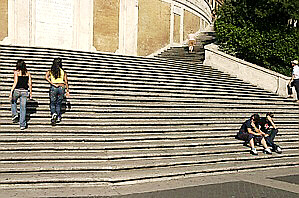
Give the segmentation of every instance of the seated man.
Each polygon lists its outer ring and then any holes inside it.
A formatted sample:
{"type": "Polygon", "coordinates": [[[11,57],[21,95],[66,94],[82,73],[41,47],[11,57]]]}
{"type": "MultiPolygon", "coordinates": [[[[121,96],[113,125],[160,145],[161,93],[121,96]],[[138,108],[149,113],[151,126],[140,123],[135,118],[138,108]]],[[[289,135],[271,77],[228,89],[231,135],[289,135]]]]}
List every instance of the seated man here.
{"type": "Polygon", "coordinates": [[[265,138],[266,137],[270,135],[266,134],[259,129],[260,127],[259,125],[260,117],[258,114],[254,114],[248,120],[243,123],[237,135],[237,138],[241,140],[244,140],[246,144],[247,143],[249,142],[251,149],[251,154],[256,155],[258,155],[256,148],[254,146],[255,143],[259,143],[263,145],[265,149],[264,150],[265,153],[268,154],[272,154],[271,150],[268,147],[265,138]]]}
{"type": "Polygon", "coordinates": [[[278,132],[278,130],[273,120],[274,114],[270,112],[266,114],[266,117],[262,118],[261,117],[260,123],[261,127],[261,131],[269,135],[266,139],[267,144],[272,147],[273,151],[274,151],[280,154],[282,151],[280,147],[276,144],[274,143],[274,139],[278,132]]]}

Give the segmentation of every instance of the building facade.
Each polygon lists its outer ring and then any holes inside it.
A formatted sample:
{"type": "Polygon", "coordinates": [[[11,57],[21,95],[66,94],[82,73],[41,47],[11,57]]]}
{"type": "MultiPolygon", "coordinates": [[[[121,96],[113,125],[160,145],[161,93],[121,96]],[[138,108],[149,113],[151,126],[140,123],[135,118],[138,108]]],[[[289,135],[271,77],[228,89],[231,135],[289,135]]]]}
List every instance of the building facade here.
{"type": "Polygon", "coordinates": [[[145,56],[153,53],[162,48],[173,45],[182,43],[186,39],[189,32],[197,32],[203,30],[212,23],[211,11],[219,5],[219,1],[213,0],[0,0],[0,44],[55,48],[116,53],[120,54],[145,56]]]}

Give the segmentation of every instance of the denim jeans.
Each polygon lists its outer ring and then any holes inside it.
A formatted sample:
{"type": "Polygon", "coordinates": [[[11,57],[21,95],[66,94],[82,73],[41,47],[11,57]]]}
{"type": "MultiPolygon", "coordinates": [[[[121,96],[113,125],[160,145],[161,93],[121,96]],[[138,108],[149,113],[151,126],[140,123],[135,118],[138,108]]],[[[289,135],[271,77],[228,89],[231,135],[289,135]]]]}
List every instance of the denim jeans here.
{"type": "Polygon", "coordinates": [[[279,146],[278,145],[274,143],[274,139],[278,132],[278,129],[272,129],[266,132],[266,133],[270,135],[264,139],[266,140],[266,141],[268,145],[272,147],[274,149],[275,149],[279,146]]]}
{"type": "Polygon", "coordinates": [[[27,100],[28,90],[15,89],[13,92],[11,103],[11,107],[12,115],[15,116],[17,115],[17,101],[19,97],[20,99],[20,127],[26,127],[26,106],[27,100]]]}
{"type": "Polygon", "coordinates": [[[297,96],[297,100],[299,100],[299,79],[296,79],[292,82],[294,82],[294,84],[297,96]]]}
{"type": "Polygon", "coordinates": [[[58,87],[56,87],[52,85],[50,88],[50,108],[51,114],[52,116],[55,112],[59,118],[60,116],[61,118],[61,106],[64,96],[65,92],[65,88],[60,86],[58,87]]]}

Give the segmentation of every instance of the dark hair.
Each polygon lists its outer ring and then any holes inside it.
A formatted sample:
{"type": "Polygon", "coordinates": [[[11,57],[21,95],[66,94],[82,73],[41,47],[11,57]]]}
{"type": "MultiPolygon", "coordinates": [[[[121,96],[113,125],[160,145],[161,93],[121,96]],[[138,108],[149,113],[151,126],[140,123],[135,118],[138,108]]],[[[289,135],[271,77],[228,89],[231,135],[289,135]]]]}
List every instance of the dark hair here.
{"type": "Polygon", "coordinates": [[[57,61],[58,64],[61,69],[62,69],[62,59],[60,58],[55,58],[54,61],[57,61]]]}
{"type": "Polygon", "coordinates": [[[26,75],[27,71],[26,65],[24,61],[21,59],[17,61],[16,68],[17,71],[21,71],[22,75],[26,75]]]}
{"type": "Polygon", "coordinates": [[[53,61],[53,63],[51,67],[51,73],[54,77],[55,79],[59,78],[61,74],[60,69],[62,65],[61,59],[59,58],[55,58],[53,61]]]}
{"type": "Polygon", "coordinates": [[[260,116],[257,114],[253,114],[251,117],[252,120],[255,121],[259,122],[260,120],[260,116]]]}
{"type": "Polygon", "coordinates": [[[274,117],[274,114],[272,112],[268,112],[267,114],[266,112],[266,117],[269,116],[272,118],[274,117]]]}

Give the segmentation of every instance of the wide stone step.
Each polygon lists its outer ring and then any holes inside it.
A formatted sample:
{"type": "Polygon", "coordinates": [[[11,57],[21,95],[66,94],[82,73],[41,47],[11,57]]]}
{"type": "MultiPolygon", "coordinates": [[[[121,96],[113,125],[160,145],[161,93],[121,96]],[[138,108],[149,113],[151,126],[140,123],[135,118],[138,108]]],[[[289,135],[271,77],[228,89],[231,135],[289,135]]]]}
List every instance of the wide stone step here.
{"type": "MultiPolygon", "coordinates": [[[[137,82],[135,81],[143,82],[148,81],[152,82],[167,83],[175,83],[200,84],[205,82],[207,83],[216,84],[221,82],[223,87],[223,85],[227,85],[231,87],[235,87],[239,85],[239,87],[248,87],[248,85],[242,83],[242,82],[235,80],[230,79],[230,80],[225,77],[223,79],[219,78],[215,79],[211,78],[200,78],[190,81],[186,78],[180,77],[164,77],[162,76],[157,78],[157,76],[145,76],[141,78],[140,76],[132,74],[128,75],[122,75],[114,74],[112,75],[107,75],[109,76],[103,75],[98,75],[97,78],[104,80],[104,81],[109,80],[115,80],[113,79],[120,80],[124,80],[128,82],[137,82]],[[235,85],[231,85],[234,83],[235,81],[235,85]]],[[[72,82],[76,82],[78,77],[79,78],[83,78],[82,81],[86,81],[84,80],[89,77],[85,76],[78,76],[74,77],[70,76],[69,81],[72,82]]],[[[6,75],[1,75],[5,78],[12,78],[12,76],[8,74],[6,75]]],[[[42,76],[41,76],[37,79],[43,80],[42,76]]],[[[101,82],[101,80],[97,81],[101,82]]]]}
{"type": "Polygon", "coordinates": [[[289,158],[274,157],[270,158],[266,156],[265,158],[259,159],[254,158],[238,162],[239,163],[233,164],[232,162],[237,160],[232,159],[232,161],[228,159],[218,163],[210,162],[201,163],[188,165],[188,164],[173,166],[169,166],[158,168],[152,167],[140,169],[125,169],[114,171],[105,170],[67,171],[55,171],[31,173],[2,173],[0,176],[0,183],[2,186],[6,184],[26,184],[24,185],[32,184],[34,185],[45,184],[44,186],[50,183],[52,184],[67,183],[75,183],[104,182],[109,183],[132,182],[136,181],[161,178],[167,178],[186,177],[219,173],[230,172],[240,170],[252,170],[276,167],[298,166],[299,159],[296,155],[289,158]]]}
{"type": "MultiPolygon", "coordinates": [[[[21,152],[28,153],[32,153],[32,155],[19,155],[18,158],[14,158],[3,155],[5,158],[0,162],[5,163],[25,161],[48,160],[58,161],[65,158],[64,157],[58,158],[53,157],[53,154],[57,156],[68,155],[68,151],[74,154],[77,151],[82,154],[82,152],[90,152],[97,153],[97,160],[108,160],[140,158],[157,157],[173,157],[202,155],[219,154],[242,152],[248,152],[251,148],[244,146],[242,140],[234,144],[211,144],[197,145],[183,146],[154,148],[149,148],[145,149],[141,148],[117,148],[119,149],[103,147],[95,142],[49,142],[43,141],[45,142],[9,142],[11,143],[0,142],[1,148],[0,152],[3,154],[6,153],[17,153],[21,152]],[[45,155],[40,155],[41,151],[45,153],[45,155]],[[34,157],[34,152],[37,155],[34,157]]],[[[279,140],[278,137],[276,141],[283,150],[288,149],[298,149],[298,141],[279,140]]],[[[262,150],[261,146],[256,149],[262,150]]],[[[86,156],[84,160],[88,160],[86,156]]]]}
{"type": "MultiPolygon", "coordinates": [[[[196,78],[207,78],[207,76],[210,76],[212,80],[213,79],[217,80],[218,79],[225,79],[229,81],[233,80],[235,78],[229,78],[228,79],[229,75],[225,75],[218,72],[213,72],[214,77],[209,75],[212,75],[208,72],[209,71],[196,73],[194,70],[193,73],[188,74],[187,70],[184,74],[180,74],[174,73],[176,74],[172,74],[169,72],[160,73],[158,72],[140,72],[135,70],[133,71],[116,70],[114,71],[109,70],[105,72],[105,71],[98,70],[95,74],[94,71],[89,72],[87,71],[74,71],[69,73],[68,76],[71,77],[75,77],[80,78],[81,77],[89,78],[93,78],[97,76],[99,77],[105,74],[105,75],[114,76],[132,76],[132,77],[136,76],[148,78],[159,75],[159,78],[164,79],[162,78],[175,79],[191,79],[191,77],[196,78]]],[[[9,77],[13,76],[13,72],[8,70],[4,70],[0,72],[2,73],[3,77],[9,77]]],[[[40,72],[34,73],[36,72],[32,71],[32,76],[38,76],[44,78],[45,76],[46,71],[44,72],[40,72]]],[[[234,80],[237,81],[237,79],[234,80]]],[[[241,82],[240,79],[239,82],[241,82]]]]}
{"type": "MultiPolygon", "coordinates": [[[[91,59],[93,60],[75,59],[67,59],[63,61],[63,67],[67,69],[81,70],[85,69],[89,70],[100,69],[104,70],[115,69],[122,69],[142,71],[163,71],[167,70],[180,72],[182,70],[186,70],[190,68],[199,68],[197,69],[206,68],[210,67],[198,63],[190,64],[184,62],[178,61],[174,61],[167,63],[155,62],[151,63],[150,61],[138,62],[131,62],[129,61],[125,62],[121,62],[113,60],[106,61],[104,60],[99,60],[91,59]]],[[[28,68],[44,70],[46,69],[50,69],[52,64],[52,59],[46,60],[39,58],[26,58],[25,61],[28,68]]],[[[4,57],[0,55],[1,65],[7,68],[14,69],[17,59],[10,57],[4,57]]]]}
{"type": "MultiPolygon", "coordinates": [[[[249,92],[246,89],[242,90],[234,90],[232,89],[228,90],[223,87],[217,87],[203,86],[202,88],[176,87],[167,86],[151,85],[131,85],[127,84],[125,85],[113,84],[109,84],[99,83],[97,87],[96,84],[77,85],[72,83],[69,84],[71,95],[77,97],[75,98],[89,94],[94,94],[103,93],[103,95],[107,95],[106,93],[110,91],[111,92],[115,93],[123,91],[123,93],[131,92],[146,93],[150,92],[155,93],[162,93],[158,95],[175,93],[176,94],[182,94],[188,96],[207,98],[205,97],[212,98],[210,97],[219,98],[219,97],[223,98],[228,96],[232,98],[234,97],[242,97],[241,99],[247,100],[254,97],[256,99],[268,101],[272,100],[279,101],[290,102],[290,99],[284,99],[280,97],[271,94],[258,92],[254,93],[249,92]]],[[[44,96],[43,92],[48,94],[49,90],[49,85],[45,84],[41,84],[33,83],[33,89],[34,96],[42,99],[44,96]]],[[[14,83],[5,83],[1,82],[0,86],[6,86],[1,90],[4,91],[0,95],[1,96],[9,95],[10,91],[9,85],[14,83]]]]}
{"type": "Polygon", "coordinates": [[[128,62],[129,61],[150,61],[169,62],[166,60],[162,60],[155,58],[150,58],[133,56],[121,55],[117,55],[110,53],[100,52],[87,52],[71,50],[66,50],[45,48],[23,47],[25,46],[14,46],[0,45],[0,52],[4,53],[5,52],[17,54],[17,53],[27,55],[35,55],[43,57],[48,57],[52,58],[52,60],[58,56],[59,57],[63,58],[72,57],[81,58],[86,59],[84,58],[101,59],[105,59],[105,58],[128,62]]]}
{"type": "MultiPolygon", "coordinates": [[[[52,171],[108,171],[123,170],[147,168],[167,167],[198,164],[209,163],[225,162],[232,161],[245,161],[266,159],[270,159],[272,158],[277,159],[295,157],[299,157],[299,152],[294,153],[295,149],[285,149],[283,154],[279,155],[273,153],[273,156],[265,155],[261,155],[257,157],[253,156],[243,156],[244,152],[248,152],[249,151],[244,151],[232,153],[215,154],[205,155],[201,154],[190,156],[174,156],[148,157],[142,160],[133,158],[127,159],[119,159],[111,160],[109,164],[103,159],[96,158],[97,152],[87,158],[90,160],[84,160],[84,157],[78,159],[78,156],[71,153],[65,153],[66,155],[59,157],[54,157],[58,159],[58,160],[51,160],[51,157],[46,160],[29,160],[25,162],[13,163],[9,161],[5,163],[0,163],[0,173],[11,173],[18,172],[19,174],[24,173],[31,173],[38,172],[40,173],[52,171]],[[65,160],[59,160],[64,158],[65,156],[65,160]],[[71,154],[69,156],[66,154],[71,154]]],[[[14,152],[10,154],[14,157],[14,152]]]]}
{"type": "MultiPolygon", "coordinates": [[[[77,78],[76,80],[70,80],[69,86],[71,90],[98,90],[100,91],[104,89],[118,89],[127,90],[132,89],[137,91],[140,90],[145,90],[149,91],[151,90],[166,91],[166,90],[174,92],[199,93],[203,91],[211,95],[213,94],[217,95],[219,91],[237,95],[249,95],[262,97],[267,100],[267,98],[272,98],[283,99],[276,95],[257,89],[253,90],[249,89],[245,86],[240,85],[240,86],[235,85],[233,86],[229,84],[225,86],[226,85],[214,85],[208,82],[202,82],[201,85],[197,84],[183,84],[179,82],[177,83],[166,83],[169,85],[165,85],[158,82],[140,81],[142,82],[131,81],[131,82],[119,80],[121,81],[115,82],[111,79],[110,81],[102,80],[96,80],[93,82],[89,80],[89,82],[82,79],[83,84],[81,85],[77,78]],[[80,84],[76,84],[76,82],[80,84]]],[[[34,92],[48,92],[49,88],[49,84],[46,84],[45,80],[43,79],[39,81],[33,80],[33,88],[34,92]]],[[[8,82],[3,80],[0,84],[3,88],[2,90],[8,93],[10,90],[13,83],[12,81],[8,82]]]]}
{"type": "MultiPolygon", "coordinates": [[[[103,108],[102,113],[86,112],[83,114],[78,114],[78,112],[69,111],[63,115],[64,118],[76,118],[81,119],[79,118],[101,119],[99,118],[106,119],[138,119],[153,118],[151,119],[158,118],[173,119],[184,118],[198,118],[198,119],[202,118],[227,119],[234,118],[245,119],[250,117],[254,113],[257,111],[249,112],[244,110],[244,112],[229,110],[219,110],[216,112],[209,109],[205,110],[198,110],[190,109],[192,110],[184,109],[180,111],[166,111],[161,108],[161,112],[151,111],[152,110],[147,111],[143,109],[133,111],[125,111],[121,113],[116,113],[111,109],[103,108]]],[[[294,119],[298,118],[299,111],[291,111],[285,110],[285,112],[281,111],[274,112],[275,114],[275,121],[283,119],[294,119]]],[[[49,116],[48,108],[46,108],[41,111],[31,114],[31,118],[48,118],[49,116]]],[[[7,111],[1,111],[0,118],[6,118],[11,116],[11,112],[7,111]]],[[[266,113],[266,110],[265,112],[259,112],[263,117],[266,113]]]]}
{"type": "MultiPolygon", "coordinates": [[[[10,149],[5,147],[0,150],[4,151],[13,149],[18,151],[20,146],[26,143],[34,142],[40,145],[46,144],[45,146],[51,142],[61,142],[66,145],[69,142],[83,142],[80,146],[86,147],[85,143],[96,144],[97,149],[108,149],[125,148],[138,147],[146,145],[151,145],[148,147],[157,147],[162,144],[166,146],[175,143],[174,147],[180,146],[182,143],[191,141],[190,147],[193,147],[195,142],[197,145],[207,145],[212,143],[222,145],[237,144],[235,137],[238,131],[228,131],[221,133],[214,130],[212,134],[207,132],[193,132],[189,134],[184,132],[180,133],[178,132],[174,133],[148,134],[144,133],[118,134],[97,134],[87,133],[83,134],[71,133],[43,133],[42,131],[38,133],[32,133],[28,132],[20,137],[20,134],[15,132],[1,134],[0,143],[10,143],[14,146],[10,149]],[[217,141],[221,137],[221,142],[217,141]],[[131,142],[135,142],[133,146],[131,142]],[[115,147],[116,144],[120,147],[115,147]]],[[[275,138],[276,142],[289,142],[293,143],[299,141],[298,136],[298,131],[287,130],[281,129],[278,136],[275,138]]],[[[30,150],[32,149],[28,148],[26,149],[30,150]]]]}
{"type": "MultiPolygon", "coordinates": [[[[146,140],[177,139],[191,139],[206,138],[225,137],[234,138],[238,131],[237,129],[224,129],[220,131],[216,129],[213,131],[212,129],[208,131],[203,130],[175,131],[166,131],[162,132],[158,131],[150,133],[145,133],[135,132],[123,134],[112,133],[98,134],[91,131],[81,132],[60,132],[42,131],[42,130],[35,132],[28,131],[25,135],[26,136],[46,137],[47,138],[59,135],[64,138],[70,136],[78,138],[94,138],[94,137],[102,139],[102,141],[122,141],[131,140],[129,141],[138,140],[146,140]]],[[[279,131],[278,136],[284,136],[284,138],[288,138],[292,136],[298,136],[299,132],[291,128],[286,128],[286,126],[281,125],[279,131]]],[[[18,131],[9,131],[11,132],[2,133],[3,136],[15,137],[20,135],[18,131]]],[[[1,148],[1,150],[5,150],[6,148],[1,148]]]]}
{"type": "MultiPolygon", "coordinates": [[[[223,130],[236,130],[236,133],[240,128],[240,123],[220,124],[222,125],[216,124],[209,124],[209,126],[205,125],[200,126],[198,125],[180,125],[158,126],[122,126],[124,127],[116,126],[112,126],[108,127],[104,126],[99,127],[77,126],[66,126],[62,125],[58,127],[53,127],[49,124],[47,125],[36,125],[28,128],[25,132],[40,132],[41,130],[51,132],[74,132],[83,133],[88,132],[88,133],[92,131],[97,134],[118,133],[151,133],[156,132],[156,133],[160,132],[160,133],[172,131],[187,132],[197,130],[204,130],[211,131],[218,130],[216,131],[223,130]]],[[[18,126],[7,125],[0,128],[0,132],[3,133],[18,131],[18,126]]],[[[298,124],[289,124],[285,125],[281,125],[280,128],[282,129],[286,128],[291,129],[298,131],[298,124]]]]}
{"type": "MultiPolygon", "coordinates": [[[[227,120],[223,119],[211,119],[201,120],[167,119],[144,119],[140,120],[132,119],[126,119],[128,120],[122,119],[118,120],[116,119],[112,120],[102,119],[79,119],[81,120],[75,119],[63,118],[63,122],[57,123],[57,127],[89,127],[98,127],[102,129],[105,129],[109,127],[129,128],[138,127],[150,127],[152,126],[157,128],[161,126],[175,126],[179,127],[186,126],[192,126],[196,125],[201,126],[211,126],[215,125],[224,126],[237,125],[241,126],[244,120],[238,119],[234,120],[234,119],[227,120]]],[[[38,127],[42,127],[42,125],[50,125],[50,119],[41,118],[43,119],[34,118],[36,119],[31,119],[28,123],[29,128],[38,127]]],[[[278,126],[284,125],[289,126],[293,126],[299,128],[299,122],[295,119],[287,119],[276,122],[278,126]]],[[[11,122],[11,120],[4,120],[0,122],[2,128],[6,127],[11,129],[9,130],[19,130],[19,126],[11,122]]]]}
{"type": "MultiPolygon", "coordinates": [[[[143,60],[139,61],[134,61],[124,60],[122,61],[114,58],[112,59],[97,59],[91,58],[90,60],[87,58],[75,58],[71,57],[63,60],[63,66],[70,67],[74,66],[76,70],[79,64],[81,68],[97,68],[108,69],[112,67],[118,68],[139,69],[147,70],[156,69],[164,70],[166,69],[173,70],[177,70],[180,68],[188,68],[194,64],[191,65],[179,60],[175,61],[174,60],[170,61],[163,59],[156,59],[160,61],[143,60]]],[[[22,56],[21,54],[19,57],[13,52],[6,56],[0,55],[1,65],[7,65],[8,67],[15,68],[16,61],[20,58],[24,60],[29,68],[33,67],[44,69],[49,69],[52,64],[53,58],[44,59],[44,56],[40,56],[40,55],[36,57],[32,56],[26,57],[26,55],[22,56]]]]}
{"type": "MultiPolygon", "coordinates": [[[[253,105],[273,105],[278,107],[281,106],[290,105],[290,107],[296,108],[297,105],[292,100],[278,99],[277,98],[269,99],[260,98],[257,96],[244,96],[241,101],[238,95],[231,95],[227,93],[216,95],[208,95],[208,92],[204,92],[198,95],[197,94],[173,93],[154,92],[128,91],[80,91],[71,91],[71,98],[67,100],[74,106],[97,106],[103,100],[116,100],[139,101],[156,102],[154,101],[176,102],[178,103],[187,102],[200,105],[201,103],[205,103],[209,102],[210,105],[223,104],[230,104],[238,105],[236,104],[248,106],[253,105]]],[[[45,90],[44,92],[39,93],[33,92],[33,97],[38,104],[38,106],[47,105],[49,104],[49,90],[45,90]]],[[[6,91],[6,93],[2,93],[1,97],[1,103],[9,105],[9,91],[6,91]]],[[[117,102],[110,101],[112,102],[109,104],[116,104],[117,102]]]]}
{"type": "MultiPolygon", "coordinates": [[[[298,113],[297,105],[291,106],[282,104],[280,105],[275,104],[259,105],[255,105],[259,103],[252,104],[244,103],[233,104],[231,103],[216,103],[211,104],[196,102],[191,102],[187,100],[186,103],[177,101],[150,100],[146,99],[142,100],[131,100],[127,99],[127,101],[118,103],[118,102],[110,102],[105,103],[99,102],[96,104],[92,104],[91,109],[89,103],[85,103],[85,100],[82,100],[82,103],[77,105],[72,105],[72,102],[67,102],[65,107],[67,111],[78,112],[86,113],[84,112],[102,113],[103,111],[116,113],[119,112],[157,112],[164,111],[180,112],[185,111],[181,108],[186,108],[190,110],[196,110],[205,109],[210,107],[215,109],[210,110],[213,112],[222,112],[216,109],[232,109],[235,111],[242,111],[246,110],[250,112],[258,112],[262,113],[269,112],[276,112],[278,113],[282,111],[290,110],[290,112],[298,113]],[[142,110],[139,108],[143,108],[142,110]]],[[[39,111],[49,111],[49,105],[39,105],[37,102],[37,107],[33,104],[34,106],[29,106],[27,110],[36,112],[39,111]]],[[[11,106],[7,102],[0,110],[6,111],[10,111],[11,106]]],[[[113,100],[113,98],[110,99],[113,100]]]]}

